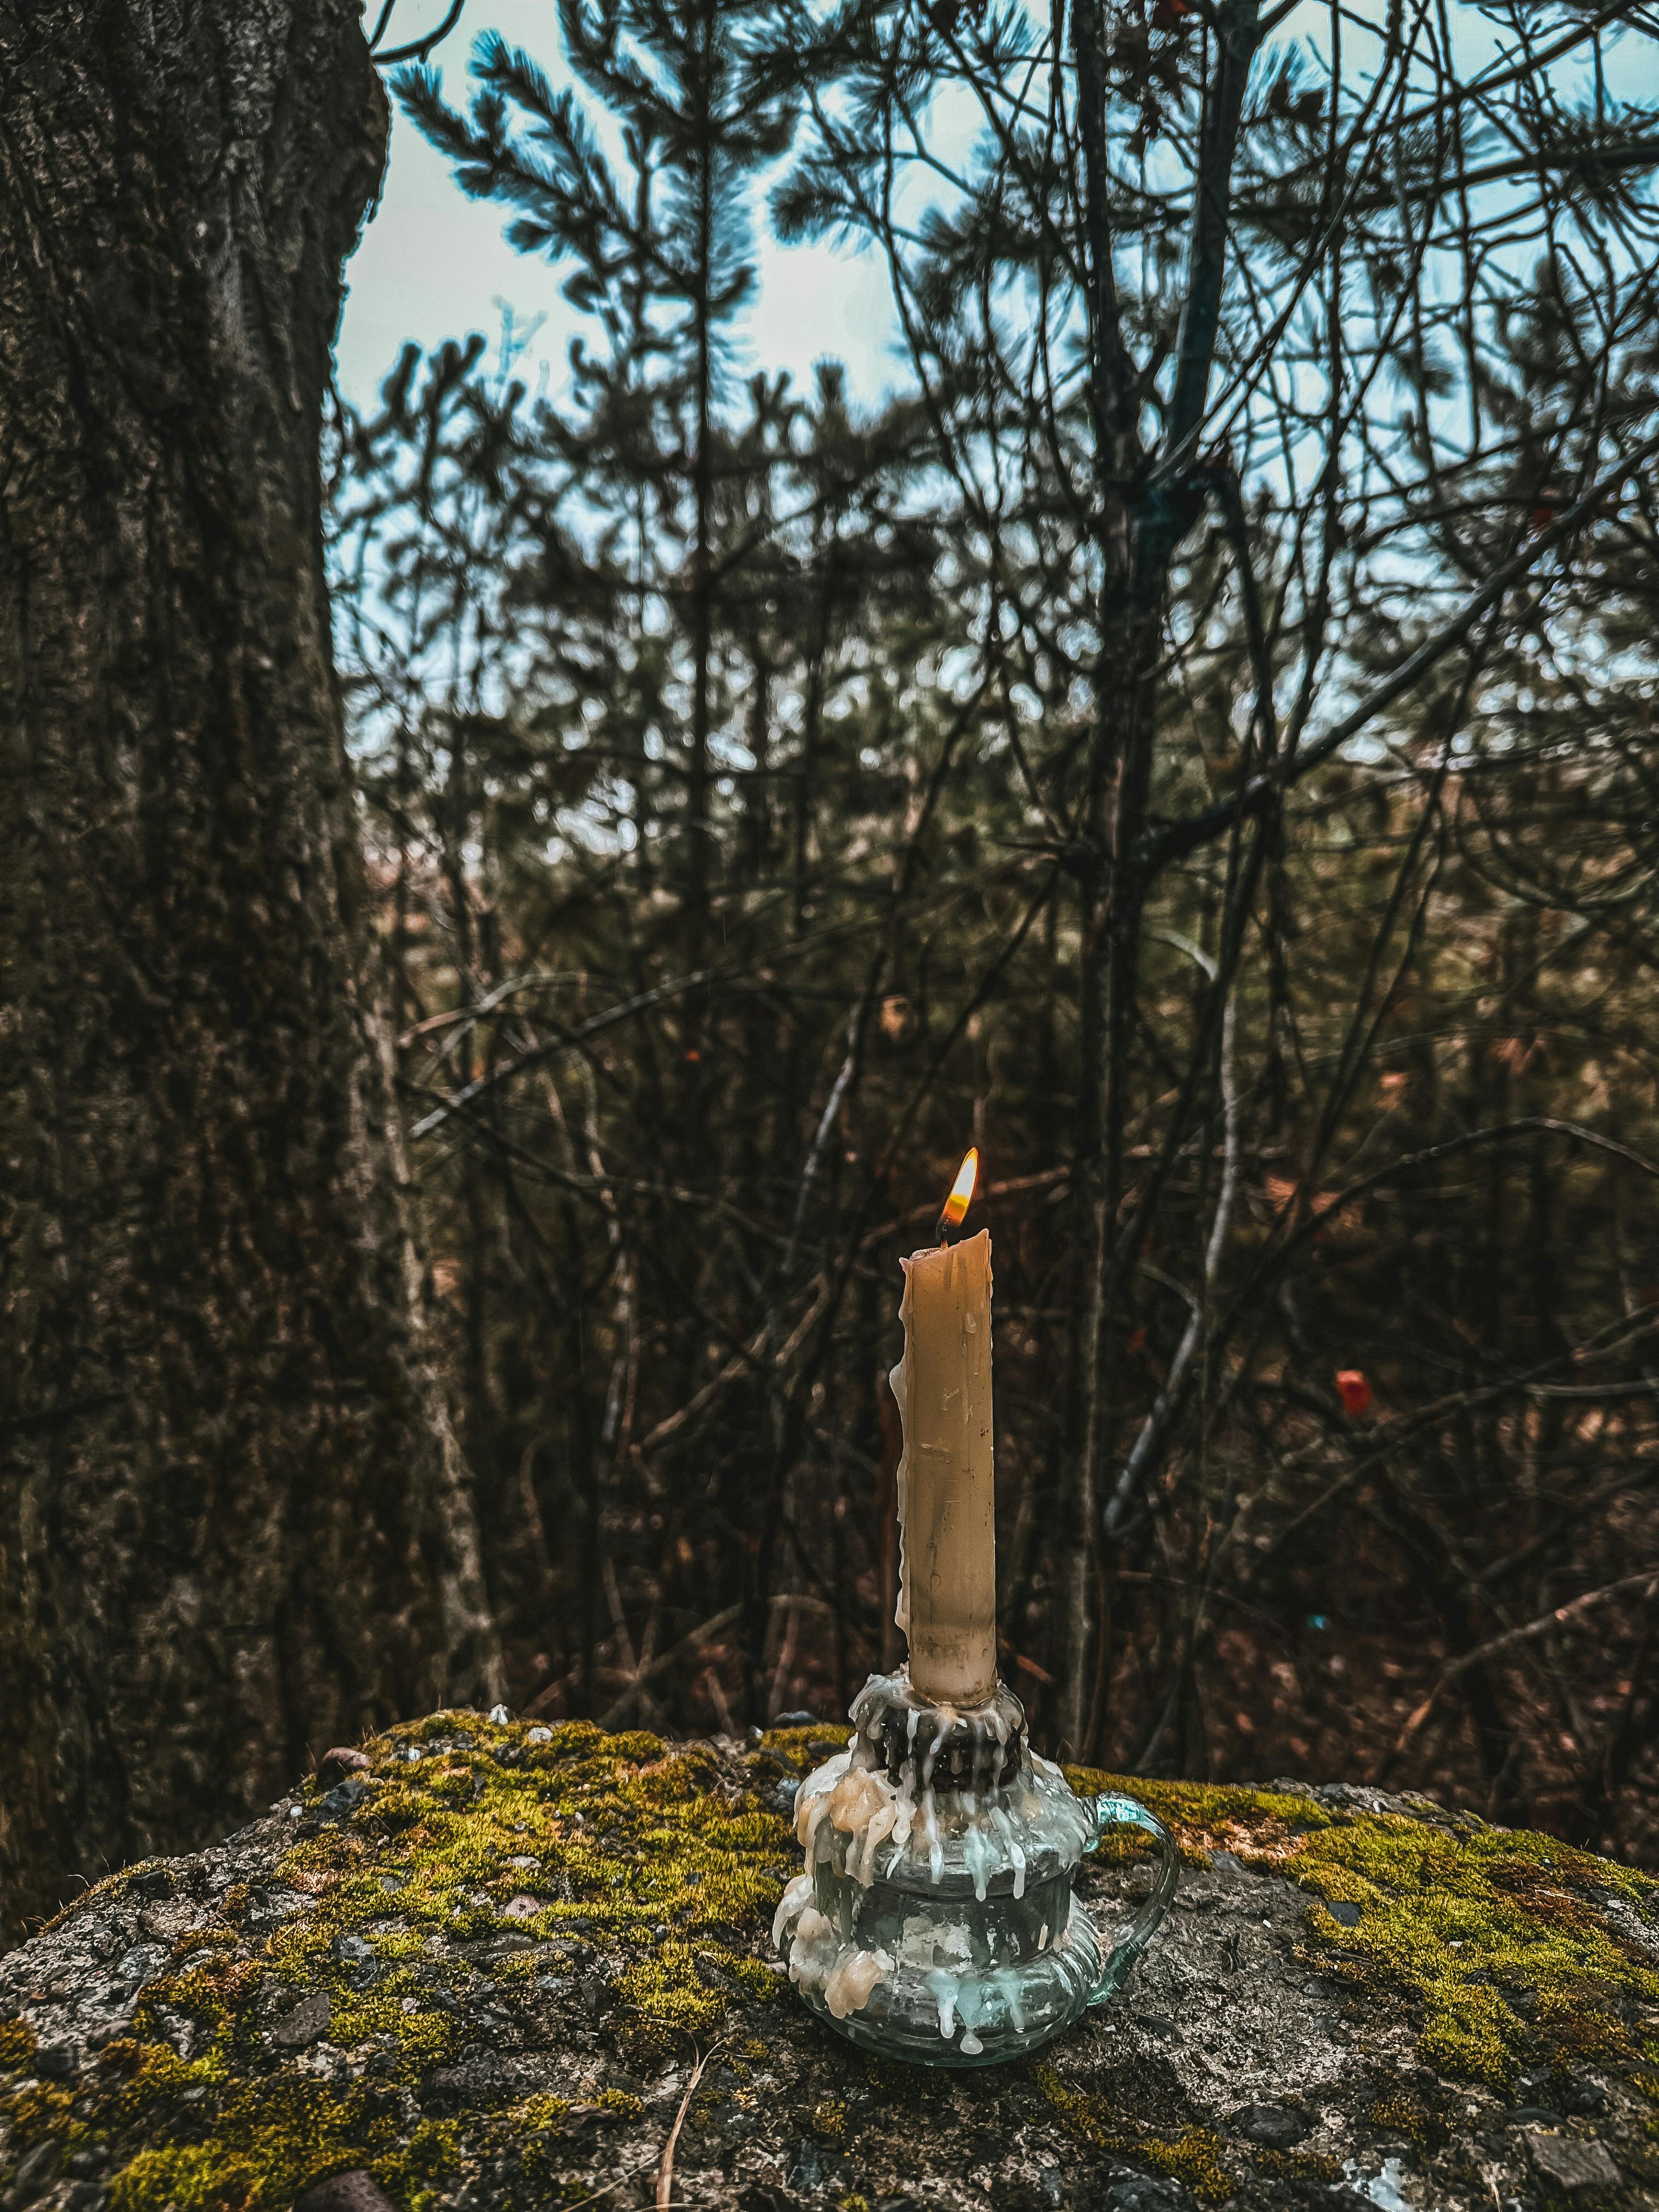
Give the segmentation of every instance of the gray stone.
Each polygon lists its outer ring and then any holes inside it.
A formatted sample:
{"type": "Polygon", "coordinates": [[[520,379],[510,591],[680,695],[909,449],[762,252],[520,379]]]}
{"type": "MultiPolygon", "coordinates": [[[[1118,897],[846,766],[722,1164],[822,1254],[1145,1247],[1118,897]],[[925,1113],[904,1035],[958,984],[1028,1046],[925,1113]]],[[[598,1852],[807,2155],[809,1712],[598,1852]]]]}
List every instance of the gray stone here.
{"type": "Polygon", "coordinates": [[[1621,2176],[1605,2145],[1597,2139],[1583,2140],[1565,2136],[1534,2134],[1527,2141],[1534,2166],[1547,2180],[1571,2194],[1616,2190],[1621,2185],[1621,2176]]]}
{"type": "Polygon", "coordinates": [[[352,1774],[368,1773],[371,1763],[366,1754],[355,1747],[340,1746],[329,1748],[319,1761],[317,1770],[319,1786],[326,1791],[352,1774]]]}
{"type": "Polygon", "coordinates": [[[307,2049],[325,2035],[330,2026],[331,2008],[330,1998],[326,1990],[315,1990],[307,1996],[270,2032],[269,2041],[281,2050],[295,2051],[307,2049]]]}
{"type": "Polygon", "coordinates": [[[80,1930],[82,1941],[98,1959],[106,1960],[115,1956],[123,1948],[124,1939],[111,1918],[94,1914],[88,1916],[80,1930]]]}
{"type": "Polygon", "coordinates": [[[61,2153],[57,2141],[48,2138],[26,2152],[21,2160],[13,2179],[15,2185],[27,2189],[43,2186],[52,2179],[58,2169],[61,2153]]]}
{"type": "Polygon", "coordinates": [[[252,1932],[263,1935],[304,1909],[305,1900],[299,1893],[283,1886],[262,1884],[251,1889],[246,1922],[252,1932]]]}
{"type": "Polygon", "coordinates": [[[130,1997],[163,1972],[170,1963],[170,1953],[167,1948],[156,1942],[143,1942],[131,1947],[118,1960],[114,1972],[130,1997]]]}
{"type": "Polygon", "coordinates": [[[1114,2183],[1107,2191],[1101,2203],[1110,2212],[1194,2212],[1195,2200],[1184,2185],[1168,2179],[1137,2173],[1114,2183]]]}
{"type": "Polygon", "coordinates": [[[317,1812],[324,1820],[338,1820],[347,1818],[367,1796],[368,1785],[362,1776],[354,1773],[325,1792],[318,1802],[317,1812]]]}
{"type": "Polygon", "coordinates": [[[148,1906],[139,1916],[137,1925],[140,1934],[153,1940],[171,1946],[182,1933],[198,1924],[202,1916],[191,1899],[186,1896],[167,1898],[148,1906]]]}
{"type": "Polygon", "coordinates": [[[326,2178],[308,2188],[295,2203],[293,2212],[397,2212],[394,2204],[367,2172],[359,2169],[326,2178]]]}
{"type": "Polygon", "coordinates": [[[1262,2147],[1283,2151],[1304,2141],[1310,2132],[1307,2123],[1300,2115],[1279,2105],[1259,2104],[1242,2108],[1232,2115],[1229,2126],[1235,2135],[1262,2147]]]}
{"type": "Polygon", "coordinates": [[[831,2144],[806,2136],[798,2140],[787,2167],[787,2182],[793,2190],[827,2195],[827,2202],[834,2203],[834,2195],[845,2188],[850,2171],[848,2161],[842,2152],[831,2144]]]}
{"type": "Polygon", "coordinates": [[[511,2078],[499,2054],[486,2045],[474,2043],[465,2045],[459,2064],[435,2069],[428,2078],[428,2088],[439,2100],[470,2107],[501,2104],[512,2094],[511,2078]]]}
{"type": "MultiPolygon", "coordinates": [[[[480,2212],[580,2199],[613,2209],[650,2203],[663,2146],[697,2057],[708,2061],[675,2153],[676,2201],[733,2212],[823,2212],[846,2196],[902,2212],[1188,2212],[1224,2185],[1231,2212],[1525,2212],[1570,2203],[1632,2212],[1659,2180],[1639,2078],[1622,2057],[1564,2081],[1548,2025],[1509,1967],[1501,1985],[1517,2011],[1516,2075],[1506,2095],[1428,2064],[1422,2010],[1368,1947],[1370,1914],[1344,1936],[1297,1880],[1282,1807],[1261,1817],[1241,1793],[1220,1827],[1178,1790],[1156,1795],[1188,1854],[1176,1905],[1130,1989],[1026,2065],[968,2074],[871,2065],[806,2014],[769,1952],[771,1905],[799,1863],[786,1811],[795,1762],[770,1742],[610,1750],[556,1730],[546,1752],[518,1726],[490,1733],[520,1803],[467,1850],[468,1794],[447,1786],[425,1833],[367,1822],[307,1845],[303,1873],[286,1808],[202,1856],[112,1880],[0,1962],[0,2024],[21,2017],[35,2043],[0,2042],[0,2135],[41,2048],[53,2073],[42,2109],[71,2091],[99,2136],[70,2150],[0,2139],[0,2212],[88,2212],[145,2197],[125,2179],[135,2158],[216,2141],[234,2100],[315,2114],[296,2212],[387,2212],[371,2163],[440,2122],[446,2161],[417,2184],[432,2212],[480,2212]],[[746,1861],[740,1888],[681,1871],[674,1890],[641,1878],[647,1853],[673,1846],[677,1825],[713,1812],[746,1861]],[[125,2102],[132,2055],[108,2045],[125,2036],[219,2059],[214,2072],[125,2102]],[[536,1942],[507,1909],[514,1895],[556,1899],[558,1940],[536,1942]],[[228,2034],[216,2011],[154,1981],[221,1977],[236,2020],[228,2034]],[[429,1850],[441,1842],[465,1875],[450,1913],[428,1884],[429,1850]],[[1596,2142],[1539,2127],[1534,2114],[1573,2112],[1596,2104],[1596,2142]],[[202,1935],[192,1948],[134,1936],[141,1911],[202,1935]],[[658,1950],[681,2016],[653,2017],[652,1970],[658,1950]],[[343,1980],[373,1985],[372,2011],[337,1994],[343,1980]],[[1224,1833],[1237,1852],[1200,1856],[1224,1833]],[[550,2118],[525,2100],[562,2100],[550,2118]]],[[[1403,1800],[1307,1791],[1319,1833],[1380,1810],[1436,1833],[1435,1864],[1455,1862],[1466,1833],[1503,1852],[1502,1832],[1403,1800]]],[[[462,1736],[425,1740],[429,1758],[410,1766],[411,1730],[372,1743],[373,1773],[422,1801],[462,1736]]],[[[1645,2040],[1654,2026],[1640,1990],[1586,1981],[1583,2000],[1645,2040]]],[[[1091,1862],[1087,1895],[1109,1919],[1130,1908],[1145,1873],[1091,1862]]],[[[1644,1960],[1645,1925],[1607,1882],[1607,1927],[1632,1963],[1644,1960]]],[[[1587,1914],[1603,1910],[1577,1857],[1557,1871],[1587,1914]]]]}
{"type": "Polygon", "coordinates": [[[361,1990],[368,1988],[378,1978],[382,1970],[380,1959],[374,1946],[362,1936],[347,1932],[336,1937],[331,1947],[334,1957],[339,1964],[343,1978],[352,1989],[361,1990]]]}
{"type": "Polygon", "coordinates": [[[599,1974],[591,1972],[581,1977],[580,1988],[582,2002],[591,2019],[597,2020],[611,2002],[611,1993],[607,1983],[599,1974]]]}

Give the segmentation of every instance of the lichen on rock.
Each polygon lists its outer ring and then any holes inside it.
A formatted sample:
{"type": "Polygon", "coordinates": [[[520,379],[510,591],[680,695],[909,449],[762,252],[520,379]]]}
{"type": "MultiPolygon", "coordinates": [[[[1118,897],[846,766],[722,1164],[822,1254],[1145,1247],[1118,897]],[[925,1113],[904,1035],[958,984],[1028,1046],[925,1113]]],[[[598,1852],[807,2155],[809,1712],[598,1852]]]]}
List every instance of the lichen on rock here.
{"type": "MultiPolygon", "coordinates": [[[[653,2202],[660,2159],[700,2058],[707,2062],[675,2144],[674,2201],[762,2212],[842,2204],[1175,2211],[1199,2202],[1332,2208],[1647,2203],[1659,2181],[1659,1911],[1650,1879],[1556,1843],[1368,1791],[1076,1781],[1139,1794],[1175,1832],[1190,1869],[1164,1931],[1122,1996],[1032,2063],[962,2079],[860,2055],[811,2019],[768,1954],[769,1927],[793,1866],[793,1784],[842,1739],[817,1728],[702,1745],[447,1713],[389,1732],[234,1838],[190,1857],[128,1869],[100,1883],[0,1963],[0,2212],[284,2212],[326,2175],[363,2174],[401,2210],[653,2202]]],[[[1104,1914],[1140,1879],[1128,1836],[1109,1844],[1089,1883],[1104,1914]]]]}

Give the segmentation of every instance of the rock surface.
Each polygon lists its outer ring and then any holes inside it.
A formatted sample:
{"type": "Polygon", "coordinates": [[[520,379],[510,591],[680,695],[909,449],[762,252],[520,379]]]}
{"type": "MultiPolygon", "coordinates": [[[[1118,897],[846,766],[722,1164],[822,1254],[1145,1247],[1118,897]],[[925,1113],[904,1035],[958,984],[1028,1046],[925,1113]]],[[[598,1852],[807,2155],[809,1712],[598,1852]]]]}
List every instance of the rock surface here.
{"type": "MultiPolygon", "coordinates": [[[[786,1818],[796,1778],[843,1738],[816,1726],[775,1733],[746,1747],[504,1723],[453,1711],[387,1734],[218,1847],[112,1875],[0,1963],[0,2212],[380,2212],[586,2204],[841,2208],[841,2212],[1194,2212],[1199,2203],[1386,2212],[1649,2205],[1659,2196],[1659,1885],[1550,1840],[1358,1789],[1131,1784],[1175,1829],[1188,1865],[1171,1915],[1122,1998],[1030,2062],[964,2075],[871,2060],[811,2021],[769,1955],[770,1912],[799,1858],[786,1818]]],[[[1127,1848],[1088,1878],[1105,1911],[1144,1879],[1127,1848]]]]}

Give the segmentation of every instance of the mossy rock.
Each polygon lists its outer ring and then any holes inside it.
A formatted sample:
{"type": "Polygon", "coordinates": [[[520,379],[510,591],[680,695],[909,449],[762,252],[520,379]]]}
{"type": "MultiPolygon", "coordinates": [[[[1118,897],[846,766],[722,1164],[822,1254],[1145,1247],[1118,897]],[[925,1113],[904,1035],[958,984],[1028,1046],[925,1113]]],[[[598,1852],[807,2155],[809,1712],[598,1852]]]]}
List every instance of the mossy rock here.
{"type": "MultiPolygon", "coordinates": [[[[0,1963],[0,2212],[273,2212],[389,2202],[401,2209],[650,2205],[677,2116],[672,2202],[769,2212],[793,2206],[1177,2212],[1182,2206],[1462,2208],[1650,2205],[1659,2190],[1659,1893],[1650,1878],[1538,1837],[1355,1789],[1129,1784],[1175,1830],[1188,1869],[1170,1918],[1123,1997],[1030,2063],[963,2075],[866,2058],[810,2019],[769,1955],[769,1918],[798,1857],[786,1814],[791,1787],[832,1731],[690,1745],[447,1712],[374,1740],[365,1770],[325,1794],[313,1782],[221,1846],[111,1876],[0,1963]]],[[[1088,1878],[1107,1912],[1143,1879],[1128,1844],[1088,1878]]]]}

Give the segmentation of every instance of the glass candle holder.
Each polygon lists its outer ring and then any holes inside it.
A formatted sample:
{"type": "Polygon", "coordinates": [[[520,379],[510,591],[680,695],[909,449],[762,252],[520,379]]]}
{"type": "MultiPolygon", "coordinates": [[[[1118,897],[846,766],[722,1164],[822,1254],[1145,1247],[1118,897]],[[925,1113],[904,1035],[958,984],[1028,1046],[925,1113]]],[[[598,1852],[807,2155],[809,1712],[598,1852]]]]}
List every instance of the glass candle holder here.
{"type": "Polygon", "coordinates": [[[806,1868],[787,1885],[774,1924],[774,1941],[806,2004],[841,2034],[866,2049],[939,2066],[985,2066],[1027,2054],[1118,1990],[1164,1916],[1178,1880],[1178,1857],[1170,1833],[1147,1809],[1127,1796],[1077,1797],[1057,1766],[1031,1753],[1020,1701],[1000,1684],[988,1705],[968,1711],[937,1706],[916,1696],[903,1668],[892,1676],[872,1676],[854,1704],[849,1747],[809,1775],[796,1796],[796,1825],[806,1868]],[[1155,1839],[1158,1865],[1150,1896],[1109,1942],[1074,1892],[1079,1866],[1109,1827],[1136,1827],[1155,1839]]]}

